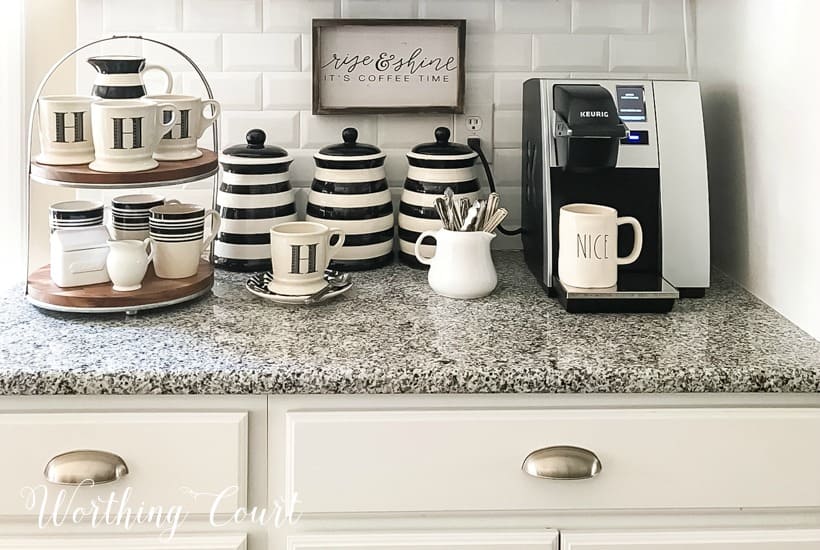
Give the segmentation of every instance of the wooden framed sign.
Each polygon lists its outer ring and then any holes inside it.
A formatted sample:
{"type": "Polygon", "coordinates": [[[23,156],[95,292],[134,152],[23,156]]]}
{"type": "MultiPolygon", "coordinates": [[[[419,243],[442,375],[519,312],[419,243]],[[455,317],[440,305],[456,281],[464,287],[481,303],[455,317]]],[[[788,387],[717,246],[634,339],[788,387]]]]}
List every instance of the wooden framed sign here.
{"type": "Polygon", "coordinates": [[[370,113],[463,113],[466,20],[402,19],[313,19],[313,114],[370,113]]]}

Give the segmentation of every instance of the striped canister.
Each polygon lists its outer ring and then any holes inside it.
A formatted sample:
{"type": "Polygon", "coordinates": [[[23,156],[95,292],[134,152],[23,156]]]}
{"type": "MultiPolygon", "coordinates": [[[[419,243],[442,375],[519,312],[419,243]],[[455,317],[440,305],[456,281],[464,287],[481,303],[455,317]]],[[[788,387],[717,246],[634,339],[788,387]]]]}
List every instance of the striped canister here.
{"type": "Polygon", "coordinates": [[[386,155],[376,146],[357,142],[358,134],[356,128],[345,128],[342,133],[343,142],[325,147],[314,155],[316,167],[307,205],[306,220],[322,223],[345,232],[344,245],[330,264],[331,268],[344,271],[375,269],[393,262],[394,221],[392,201],[385,175],[384,164],[386,155]]]}
{"type": "Polygon", "coordinates": [[[253,129],[247,132],[245,144],[231,146],[223,150],[219,158],[222,169],[222,178],[217,197],[217,210],[222,218],[221,228],[214,245],[215,266],[234,271],[266,271],[271,269],[270,235],[269,231],[272,226],[297,219],[293,192],[289,179],[289,167],[293,159],[284,148],[265,144],[266,134],[262,129],[253,129]]]}
{"type": "MultiPolygon", "coordinates": [[[[436,198],[442,196],[447,188],[452,188],[456,198],[478,198],[480,186],[473,169],[477,153],[465,145],[449,142],[450,130],[444,126],[434,130],[435,141],[418,145],[407,154],[409,167],[402,194],[398,219],[399,247],[399,258],[405,264],[417,268],[428,269],[415,258],[414,246],[418,237],[423,231],[440,229],[442,225],[434,206],[436,198]]],[[[435,248],[433,238],[422,243],[422,251],[425,256],[432,256],[435,248]]]]}

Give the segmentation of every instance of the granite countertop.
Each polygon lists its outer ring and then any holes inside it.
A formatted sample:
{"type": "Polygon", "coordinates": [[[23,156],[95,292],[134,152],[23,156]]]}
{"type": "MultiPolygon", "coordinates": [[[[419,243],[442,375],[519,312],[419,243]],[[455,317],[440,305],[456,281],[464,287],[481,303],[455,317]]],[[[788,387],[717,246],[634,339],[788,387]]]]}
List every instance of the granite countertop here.
{"type": "Polygon", "coordinates": [[[717,271],[706,298],[680,301],[670,314],[568,314],[540,288],[525,267],[520,252],[495,253],[500,285],[491,297],[473,302],[450,300],[433,294],[426,283],[426,274],[400,265],[354,275],[355,289],[343,296],[313,307],[285,307],[263,301],[243,289],[247,275],[218,272],[213,294],[189,304],[127,317],[123,315],[85,315],[42,312],[26,302],[21,289],[0,294],[0,394],[75,394],[362,393],[754,392],[759,391],[816,392],[820,390],[820,344],[717,271]]]}

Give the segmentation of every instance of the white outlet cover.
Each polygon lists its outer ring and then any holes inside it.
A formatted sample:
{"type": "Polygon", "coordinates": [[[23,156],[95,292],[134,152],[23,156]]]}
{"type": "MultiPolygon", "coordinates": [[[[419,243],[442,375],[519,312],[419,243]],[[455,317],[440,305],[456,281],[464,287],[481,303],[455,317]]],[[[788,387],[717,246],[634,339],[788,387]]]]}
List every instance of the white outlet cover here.
{"type": "Polygon", "coordinates": [[[457,143],[467,144],[467,137],[480,137],[482,149],[488,161],[492,164],[494,147],[493,140],[493,119],[494,107],[492,103],[481,104],[465,105],[464,114],[459,114],[455,115],[455,134],[453,138],[457,143]],[[469,130],[467,122],[470,117],[478,117],[481,122],[477,130],[469,130]]]}

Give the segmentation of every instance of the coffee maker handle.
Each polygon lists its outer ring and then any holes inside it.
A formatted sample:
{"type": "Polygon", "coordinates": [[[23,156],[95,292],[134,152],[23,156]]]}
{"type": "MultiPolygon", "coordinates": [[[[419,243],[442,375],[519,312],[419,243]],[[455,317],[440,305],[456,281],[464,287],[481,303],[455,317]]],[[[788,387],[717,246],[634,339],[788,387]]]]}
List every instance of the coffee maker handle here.
{"type": "Polygon", "coordinates": [[[162,66],[158,65],[146,65],[142,71],[141,70],[141,75],[143,75],[147,72],[152,70],[156,70],[161,72],[165,75],[166,79],[165,94],[171,94],[173,87],[173,77],[171,72],[166,68],[162,66]]]}
{"type": "Polygon", "coordinates": [[[634,233],[634,241],[633,248],[629,255],[617,258],[617,265],[624,265],[634,263],[638,258],[642,250],[643,238],[642,228],[638,220],[633,217],[628,216],[626,217],[619,217],[616,221],[617,225],[629,224],[633,227],[634,233]]]}

